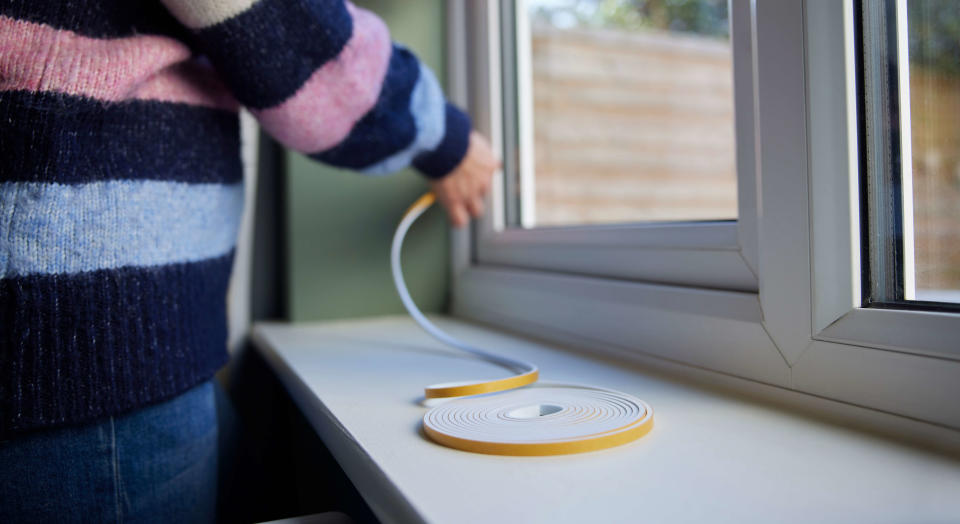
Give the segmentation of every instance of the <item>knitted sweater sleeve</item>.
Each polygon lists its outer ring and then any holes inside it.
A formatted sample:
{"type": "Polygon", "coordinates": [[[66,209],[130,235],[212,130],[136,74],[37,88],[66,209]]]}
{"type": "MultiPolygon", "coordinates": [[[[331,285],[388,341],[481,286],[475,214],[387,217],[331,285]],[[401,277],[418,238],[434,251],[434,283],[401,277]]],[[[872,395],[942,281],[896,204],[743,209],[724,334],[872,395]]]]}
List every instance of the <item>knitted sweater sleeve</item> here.
{"type": "Polygon", "coordinates": [[[433,73],[405,48],[392,43],[386,25],[372,13],[342,0],[161,0],[175,17],[192,31],[199,49],[207,56],[236,97],[253,113],[264,129],[283,144],[320,161],[373,174],[389,173],[412,165],[430,178],[440,178],[454,169],[466,153],[471,125],[468,116],[447,102],[433,73]]]}

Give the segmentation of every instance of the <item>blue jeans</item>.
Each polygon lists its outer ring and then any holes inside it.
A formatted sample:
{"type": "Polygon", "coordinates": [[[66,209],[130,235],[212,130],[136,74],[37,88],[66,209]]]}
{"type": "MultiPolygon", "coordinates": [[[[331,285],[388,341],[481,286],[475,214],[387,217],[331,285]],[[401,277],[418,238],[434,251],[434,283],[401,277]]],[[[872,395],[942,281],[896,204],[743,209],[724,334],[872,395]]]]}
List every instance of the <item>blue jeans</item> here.
{"type": "Polygon", "coordinates": [[[213,381],[208,381],[170,400],[93,424],[37,432],[0,443],[0,522],[213,522],[215,518],[217,471],[217,446],[218,434],[213,381]]]}

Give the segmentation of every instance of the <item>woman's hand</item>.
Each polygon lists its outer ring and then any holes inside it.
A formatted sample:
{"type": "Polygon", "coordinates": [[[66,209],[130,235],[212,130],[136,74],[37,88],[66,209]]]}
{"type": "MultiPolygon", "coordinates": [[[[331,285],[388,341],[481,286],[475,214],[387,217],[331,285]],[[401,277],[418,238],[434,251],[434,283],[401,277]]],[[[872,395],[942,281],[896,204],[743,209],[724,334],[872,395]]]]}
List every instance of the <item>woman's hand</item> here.
{"type": "Polygon", "coordinates": [[[459,228],[468,224],[470,216],[477,218],[484,213],[484,198],[490,187],[493,175],[501,165],[500,161],[495,157],[487,140],[474,130],[471,134],[467,153],[459,165],[448,175],[438,180],[431,181],[432,190],[439,201],[444,207],[453,226],[459,228]]]}

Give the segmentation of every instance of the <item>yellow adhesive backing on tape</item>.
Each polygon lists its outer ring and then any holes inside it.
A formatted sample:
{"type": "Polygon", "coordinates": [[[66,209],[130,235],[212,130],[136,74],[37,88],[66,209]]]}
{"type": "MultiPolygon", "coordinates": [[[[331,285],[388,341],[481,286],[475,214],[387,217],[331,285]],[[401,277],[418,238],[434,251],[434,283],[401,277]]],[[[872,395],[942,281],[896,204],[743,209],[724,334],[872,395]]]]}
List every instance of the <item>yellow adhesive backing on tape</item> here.
{"type": "Polygon", "coordinates": [[[405,214],[394,236],[391,248],[391,268],[397,291],[406,309],[421,327],[440,341],[483,360],[499,365],[514,372],[514,376],[495,380],[438,384],[425,388],[425,399],[460,397],[428,410],[423,419],[424,432],[435,442],[453,448],[472,452],[503,455],[530,456],[558,455],[600,450],[628,443],[648,433],[653,428],[653,411],[646,403],[630,395],[607,389],[590,386],[559,384],[533,384],[539,379],[539,369],[533,364],[486,351],[466,344],[442,331],[425,317],[412,300],[402,275],[400,257],[403,240],[411,225],[436,199],[431,192],[416,201],[405,214]]]}
{"type": "Polygon", "coordinates": [[[431,399],[436,398],[445,398],[471,396],[509,390],[531,384],[537,381],[539,377],[539,372],[537,368],[512,377],[487,381],[447,384],[435,384],[425,388],[425,398],[431,399]]]}

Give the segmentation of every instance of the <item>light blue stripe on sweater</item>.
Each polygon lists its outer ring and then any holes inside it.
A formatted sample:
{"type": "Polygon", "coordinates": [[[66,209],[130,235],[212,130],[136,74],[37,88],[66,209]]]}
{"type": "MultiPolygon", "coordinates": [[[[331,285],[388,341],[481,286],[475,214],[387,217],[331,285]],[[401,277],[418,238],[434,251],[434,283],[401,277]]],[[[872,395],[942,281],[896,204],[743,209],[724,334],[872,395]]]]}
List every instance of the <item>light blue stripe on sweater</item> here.
{"type": "Polygon", "coordinates": [[[444,136],[445,130],[445,98],[439,83],[430,69],[420,63],[419,77],[411,95],[410,111],[413,116],[417,130],[416,139],[405,149],[363,170],[364,174],[379,175],[392,173],[408,167],[419,153],[435,149],[440,143],[444,136]]]}
{"type": "Polygon", "coordinates": [[[153,266],[177,262],[196,261],[225,254],[232,249],[235,243],[243,207],[243,184],[190,184],[175,182],[118,180],[75,185],[36,183],[0,183],[0,278],[33,274],[71,273],[128,266],[153,266]]]}

